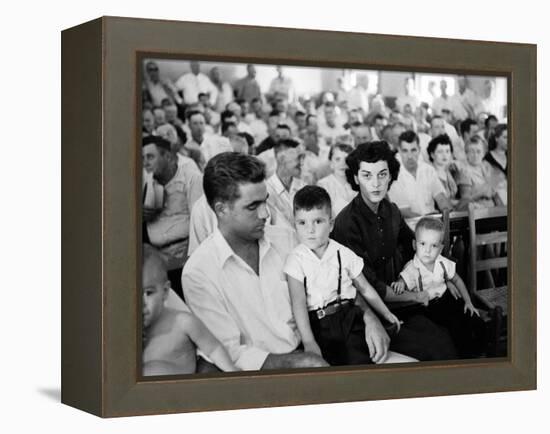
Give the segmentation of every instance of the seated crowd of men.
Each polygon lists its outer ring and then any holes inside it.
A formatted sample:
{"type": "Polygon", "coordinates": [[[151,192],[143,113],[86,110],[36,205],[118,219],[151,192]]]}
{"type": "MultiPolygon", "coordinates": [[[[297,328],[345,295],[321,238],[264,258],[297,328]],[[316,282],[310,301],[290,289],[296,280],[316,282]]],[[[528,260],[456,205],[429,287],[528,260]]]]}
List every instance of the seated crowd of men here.
{"type": "MultiPolygon", "coordinates": [[[[317,99],[302,99],[281,67],[276,67],[276,74],[267,92],[261,92],[254,65],[247,65],[247,75],[233,83],[224,81],[219,68],[214,66],[208,74],[202,73],[200,62],[190,61],[190,70],[173,83],[162,75],[157,62],[147,61],[145,67],[143,90],[142,146],[143,160],[143,241],[154,248],[144,258],[144,372],[148,374],[204,371],[215,365],[222,370],[280,367],[327,366],[325,360],[300,351],[299,335],[291,334],[285,321],[293,313],[284,310],[282,300],[273,300],[273,306],[264,306],[266,318],[254,324],[254,296],[248,295],[245,288],[257,286],[254,278],[237,276],[236,269],[224,274],[220,269],[231,253],[223,251],[230,246],[216,238],[220,217],[238,219],[237,211],[216,210],[208,195],[205,169],[222,179],[230,175],[208,164],[214,157],[228,152],[252,155],[263,163],[267,195],[248,205],[254,213],[264,198],[266,230],[290,252],[296,236],[294,217],[294,197],[307,185],[319,185],[330,197],[332,218],[336,217],[358,194],[347,174],[347,157],[362,143],[385,141],[401,165],[386,197],[397,206],[403,218],[424,216],[446,210],[465,210],[470,203],[483,207],[507,204],[507,126],[498,122],[493,108],[469,88],[466,77],[457,78],[458,89],[455,95],[446,95],[446,81],[441,80],[441,95],[427,103],[415,96],[413,78],[405,80],[404,92],[389,109],[382,95],[369,95],[367,76],[359,74],[356,86],[346,91],[322,92],[317,99]],[[187,261],[202,261],[216,279],[233,279],[243,284],[236,308],[219,289],[204,289],[211,310],[207,326],[186,316],[192,314],[182,301],[179,307],[186,315],[154,322],[154,315],[159,316],[161,308],[150,300],[164,305],[167,297],[165,289],[170,287],[183,299],[189,290],[196,300],[189,307],[200,306],[201,286],[182,270],[187,261]],[[178,363],[156,359],[154,347],[166,345],[152,338],[152,321],[157,329],[182,330],[182,340],[194,342],[199,350],[198,364],[178,370],[178,363]],[[289,356],[281,358],[253,346],[244,350],[240,348],[250,335],[260,336],[256,340],[275,340],[280,353],[289,356]],[[217,257],[207,257],[199,248],[206,239],[217,251],[217,257]],[[160,290],[154,291],[155,284],[145,286],[146,274],[149,281],[157,278],[160,290]],[[226,313],[233,309],[237,310],[230,324],[226,313]]],[[[260,276],[262,263],[251,261],[258,276],[285,286],[279,264],[267,262],[264,277],[260,276]]],[[[381,333],[374,333],[372,347],[385,346],[375,341],[381,333]]],[[[365,319],[373,330],[378,330],[371,320],[365,319]]],[[[420,359],[419,354],[406,354],[420,359]]]]}

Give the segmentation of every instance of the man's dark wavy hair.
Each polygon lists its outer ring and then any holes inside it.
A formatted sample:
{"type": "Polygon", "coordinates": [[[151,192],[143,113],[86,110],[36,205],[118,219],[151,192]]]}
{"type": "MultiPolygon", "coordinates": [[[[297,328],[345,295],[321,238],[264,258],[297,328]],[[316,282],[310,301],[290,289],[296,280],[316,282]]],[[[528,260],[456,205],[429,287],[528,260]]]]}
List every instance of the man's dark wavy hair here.
{"type": "Polygon", "coordinates": [[[345,159],[348,166],[346,173],[346,177],[348,182],[354,191],[359,191],[359,185],[354,181],[354,176],[358,174],[359,168],[361,162],[375,163],[379,161],[385,161],[387,162],[390,175],[390,184],[397,179],[399,173],[400,163],[398,162],[386,141],[374,141],[361,144],[345,159]]]}
{"type": "Polygon", "coordinates": [[[214,210],[215,203],[219,201],[232,203],[239,198],[239,184],[252,183],[258,183],[264,181],[266,177],[265,164],[256,157],[236,152],[224,152],[210,159],[204,170],[203,183],[204,192],[209,206],[214,210]]]}

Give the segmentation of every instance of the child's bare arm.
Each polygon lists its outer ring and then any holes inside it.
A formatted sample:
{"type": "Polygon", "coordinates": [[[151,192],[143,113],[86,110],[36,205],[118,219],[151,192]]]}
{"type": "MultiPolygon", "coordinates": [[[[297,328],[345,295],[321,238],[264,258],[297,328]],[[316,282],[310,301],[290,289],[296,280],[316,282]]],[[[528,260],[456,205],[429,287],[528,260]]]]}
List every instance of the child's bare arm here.
{"type": "Polygon", "coordinates": [[[235,371],[236,369],[227,352],[223,346],[201,321],[193,315],[188,313],[183,313],[179,315],[178,321],[182,329],[199,349],[215,363],[218,367],[224,371],[235,371]]]}
{"type": "Polygon", "coordinates": [[[296,321],[297,326],[302,339],[303,346],[305,351],[313,352],[321,356],[321,350],[316,342],[312,332],[307,309],[307,302],[304,284],[298,280],[288,275],[287,274],[287,279],[289,290],[293,315],[296,321]]]}
{"type": "Polygon", "coordinates": [[[463,281],[457,273],[450,279],[451,283],[455,285],[464,301],[465,304],[464,309],[465,313],[469,311],[471,315],[475,314],[479,316],[479,312],[473,305],[470,296],[466,287],[463,281]]]}
{"type": "Polygon", "coordinates": [[[352,282],[361,295],[373,309],[389,322],[395,324],[398,331],[401,324],[399,320],[387,307],[376,291],[361,272],[352,282]]]}

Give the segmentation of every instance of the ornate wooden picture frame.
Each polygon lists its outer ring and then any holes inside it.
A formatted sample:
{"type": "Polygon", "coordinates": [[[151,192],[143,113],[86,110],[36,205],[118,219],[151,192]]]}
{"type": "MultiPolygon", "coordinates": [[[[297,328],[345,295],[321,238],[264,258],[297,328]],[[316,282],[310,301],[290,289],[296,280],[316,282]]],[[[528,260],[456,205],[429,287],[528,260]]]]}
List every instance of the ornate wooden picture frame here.
{"type": "Polygon", "coordinates": [[[536,380],[536,45],[243,26],[105,17],[65,30],[62,34],[62,402],[99,416],[107,417],[274,406],[535,389],[536,380]],[[138,80],[143,58],[153,55],[160,58],[403,71],[502,76],[508,79],[509,170],[508,175],[508,299],[508,357],[448,362],[422,362],[399,366],[377,365],[367,368],[359,366],[255,372],[241,372],[146,379],[141,376],[138,298],[141,294],[141,185],[137,182],[141,168],[141,151],[139,147],[141,84],[138,80]]]}

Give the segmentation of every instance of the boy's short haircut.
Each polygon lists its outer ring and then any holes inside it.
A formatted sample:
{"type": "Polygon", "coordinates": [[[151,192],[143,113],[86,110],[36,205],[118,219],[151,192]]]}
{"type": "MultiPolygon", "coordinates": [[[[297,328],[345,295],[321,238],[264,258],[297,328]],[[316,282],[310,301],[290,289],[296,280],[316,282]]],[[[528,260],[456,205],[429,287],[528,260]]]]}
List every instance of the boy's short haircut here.
{"type": "Polygon", "coordinates": [[[331,147],[331,148],[328,155],[329,162],[331,160],[334,153],[335,149],[337,149],[349,155],[353,150],[353,147],[347,144],[342,143],[338,143],[331,147]]]}
{"type": "Polygon", "coordinates": [[[293,207],[294,213],[300,210],[309,211],[313,209],[326,209],[330,216],[332,211],[331,199],[327,191],[322,187],[314,185],[306,185],[296,193],[293,202],[293,207]]]}
{"type": "Polygon", "coordinates": [[[445,226],[441,220],[433,217],[422,217],[418,222],[415,228],[415,238],[417,237],[421,230],[431,230],[439,232],[442,234],[441,238],[442,242],[445,230],[445,226]]]}
{"type": "Polygon", "coordinates": [[[158,268],[158,272],[160,273],[165,280],[168,280],[167,267],[166,263],[163,257],[158,250],[149,244],[144,243],[142,247],[142,258],[143,268],[147,263],[151,263],[158,268]]]}

